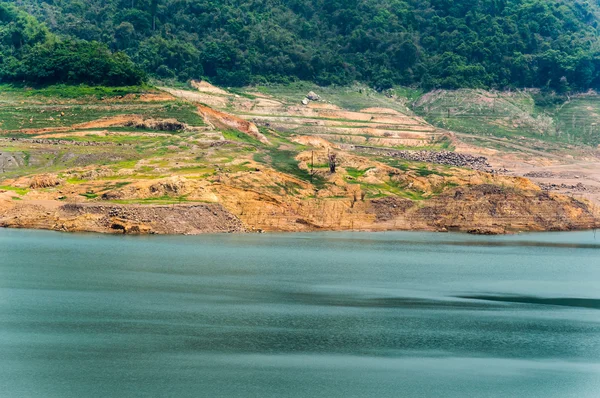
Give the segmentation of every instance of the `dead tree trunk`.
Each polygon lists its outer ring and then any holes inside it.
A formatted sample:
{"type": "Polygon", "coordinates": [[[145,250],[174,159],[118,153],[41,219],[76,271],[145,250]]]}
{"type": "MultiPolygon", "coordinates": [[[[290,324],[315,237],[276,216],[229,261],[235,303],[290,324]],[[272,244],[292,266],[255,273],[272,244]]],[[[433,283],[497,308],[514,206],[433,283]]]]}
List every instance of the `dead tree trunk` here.
{"type": "Polygon", "coordinates": [[[332,173],[332,174],[336,172],[336,160],[337,156],[335,153],[331,153],[327,155],[329,156],[328,157],[330,173],[332,173]]]}

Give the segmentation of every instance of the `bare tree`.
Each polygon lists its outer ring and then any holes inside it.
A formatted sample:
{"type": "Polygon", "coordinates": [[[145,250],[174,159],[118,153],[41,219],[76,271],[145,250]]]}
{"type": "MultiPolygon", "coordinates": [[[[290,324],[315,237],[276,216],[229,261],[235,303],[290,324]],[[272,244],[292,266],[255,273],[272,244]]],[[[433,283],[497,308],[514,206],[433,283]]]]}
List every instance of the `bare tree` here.
{"type": "Polygon", "coordinates": [[[337,155],[334,153],[328,153],[328,158],[330,173],[332,173],[332,174],[336,172],[336,165],[337,155]]]}

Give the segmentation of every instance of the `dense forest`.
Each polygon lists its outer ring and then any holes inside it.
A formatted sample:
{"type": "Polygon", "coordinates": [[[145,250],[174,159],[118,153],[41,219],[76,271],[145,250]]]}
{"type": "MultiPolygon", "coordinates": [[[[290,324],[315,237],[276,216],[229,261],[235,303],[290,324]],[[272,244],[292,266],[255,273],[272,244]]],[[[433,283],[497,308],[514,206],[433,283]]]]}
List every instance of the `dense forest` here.
{"type": "Polygon", "coordinates": [[[146,74],[136,66],[124,52],[112,53],[105,44],[94,41],[87,41],[74,38],[59,38],[33,17],[11,5],[0,3],[0,82],[24,82],[38,84],[67,83],[84,83],[94,85],[138,85],[146,79],[146,74]]]}
{"type": "MultiPolygon", "coordinates": [[[[396,84],[433,88],[484,87],[546,87],[561,92],[600,87],[600,60],[598,4],[582,0],[18,0],[11,2],[43,22],[48,29],[61,39],[53,44],[35,44],[22,59],[28,63],[49,45],[64,49],[71,46],[88,54],[103,44],[114,53],[109,59],[126,62],[122,52],[148,74],[164,78],[189,79],[203,77],[222,85],[237,86],[263,82],[284,82],[293,79],[311,80],[323,85],[362,81],[382,90],[396,84]]],[[[5,32],[3,42],[10,40],[5,32]]]]}

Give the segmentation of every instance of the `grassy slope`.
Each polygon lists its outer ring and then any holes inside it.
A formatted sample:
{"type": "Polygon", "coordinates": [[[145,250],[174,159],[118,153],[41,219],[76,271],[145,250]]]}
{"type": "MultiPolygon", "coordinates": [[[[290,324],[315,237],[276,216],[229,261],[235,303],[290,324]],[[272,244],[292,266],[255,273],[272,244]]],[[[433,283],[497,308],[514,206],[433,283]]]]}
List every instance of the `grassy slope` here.
{"type": "Polygon", "coordinates": [[[138,100],[136,96],[144,94],[156,94],[157,91],[149,87],[136,87],[106,88],[79,86],[53,86],[40,89],[24,89],[16,87],[3,85],[0,89],[2,93],[0,100],[0,130],[34,129],[52,127],[64,127],[108,117],[124,114],[139,114],[149,118],[175,118],[184,123],[194,126],[203,126],[203,120],[195,111],[195,107],[188,103],[170,101],[145,103],[138,100]],[[130,93],[130,98],[120,99],[130,93]]]}
{"type": "MultiPolygon", "coordinates": [[[[74,86],[53,86],[40,89],[26,89],[10,86],[1,86],[2,94],[0,102],[0,137],[36,138],[35,134],[22,134],[18,129],[66,127],[76,124],[124,114],[138,114],[146,118],[175,118],[192,126],[204,126],[203,120],[195,111],[195,107],[188,103],[173,101],[141,102],[138,95],[159,93],[151,87],[129,87],[113,88],[74,86]],[[129,93],[131,98],[121,98],[129,93]]],[[[66,168],[85,166],[90,164],[103,165],[135,160],[174,150],[169,148],[180,144],[182,132],[162,131],[152,130],[151,133],[162,133],[161,136],[146,136],[147,130],[134,130],[134,135],[112,135],[60,136],[57,140],[95,142],[114,145],[99,146],[51,145],[45,147],[17,142],[0,146],[0,152],[12,152],[21,157],[24,163],[23,167],[8,170],[3,174],[5,178],[43,172],[58,172],[66,168]]],[[[114,127],[100,130],[118,132],[133,129],[114,127]]]]}
{"type": "Polygon", "coordinates": [[[600,121],[600,97],[593,95],[584,95],[573,97],[569,102],[554,106],[537,106],[532,94],[528,92],[490,92],[482,90],[463,90],[452,91],[441,90],[423,95],[413,105],[414,111],[436,126],[453,131],[480,136],[491,136],[501,138],[522,140],[522,138],[534,139],[551,144],[563,143],[594,146],[600,145],[600,130],[597,125],[600,121]]]}
{"type": "MultiPolygon", "coordinates": [[[[413,114],[407,106],[410,99],[420,92],[405,88],[399,88],[384,93],[378,92],[364,85],[358,84],[347,87],[335,86],[321,87],[309,82],[297,82],[286,85],[278,85],[258,86],[252,89],[258,92],[271,95],[276,98],[284,100],[291,103],[298,104],[312,90],[333,104],[350,111],[359,111],[366,108],[377,107],[390,108],[404,114],[413,114]],[[390,95],[397,95],[397,101],[390,101],[390,95]]],[[[246,93],[253,90],[245,90],[246,93]]]]}

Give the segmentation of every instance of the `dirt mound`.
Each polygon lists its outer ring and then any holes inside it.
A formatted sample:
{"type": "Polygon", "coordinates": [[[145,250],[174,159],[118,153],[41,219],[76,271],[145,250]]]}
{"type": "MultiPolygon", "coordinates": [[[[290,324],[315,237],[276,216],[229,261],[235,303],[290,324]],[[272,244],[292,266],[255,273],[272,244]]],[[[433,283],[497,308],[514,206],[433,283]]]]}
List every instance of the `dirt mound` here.
{"type": "Polygon", "coordinates": [[[205,81],[201,81],[193,80],[190,83],[192,87],[196,88],[198,91],[208,93],[222,95],[229,95],[231,94],[205,81]]]}
{"type": "Polygon", "coordinates": [[[447,230],[455,230],[481,234],[492,234],[523,231],[571,230],[596,228],[599,224],[598,215],[588,202],[580,201],[570,197],[559,195],[550,195],[546,192],[522,190],[488,185],[469,187],[461,187],[442,195],[415,213],[414,217],[425,219],[428,225],[447,230]]]}
{"type": "Polygon", "coordinates": [[[198,110],[203,117],[207,119],[216,126],[223,128],[231,128],[244,133],[256,139],[265,144],[270,144],[269,140],[260,132],[255,124],[233,115],[218,111],[203,105],[199,105],[198,110]]]}
{"type": "Polygon", "coordinates": [[[57,186],[61,184],[61,180],[55,175],[49,174],[39,174],[41,175],[36,175],[32,177],[28,186],[32,189],[46,188],[53,187],[57,186]]]}
{"type": "Polygon", "coordinates": [[[393,197],[383,197],[385,198],[376,199],[371,201],[371,205],[376,217],[376,221],[380,222],[392,220],[400,216],[413,206],[415,206],[415,202],[408,199],[393,197]]]}
{"type": "Polygon", "coordinates": [[[154,195],[180,196],[190,192],[190,184],[186,178],[177,176],[174,176],[157,182],[149,187],[150,193],[154,195]]]}

